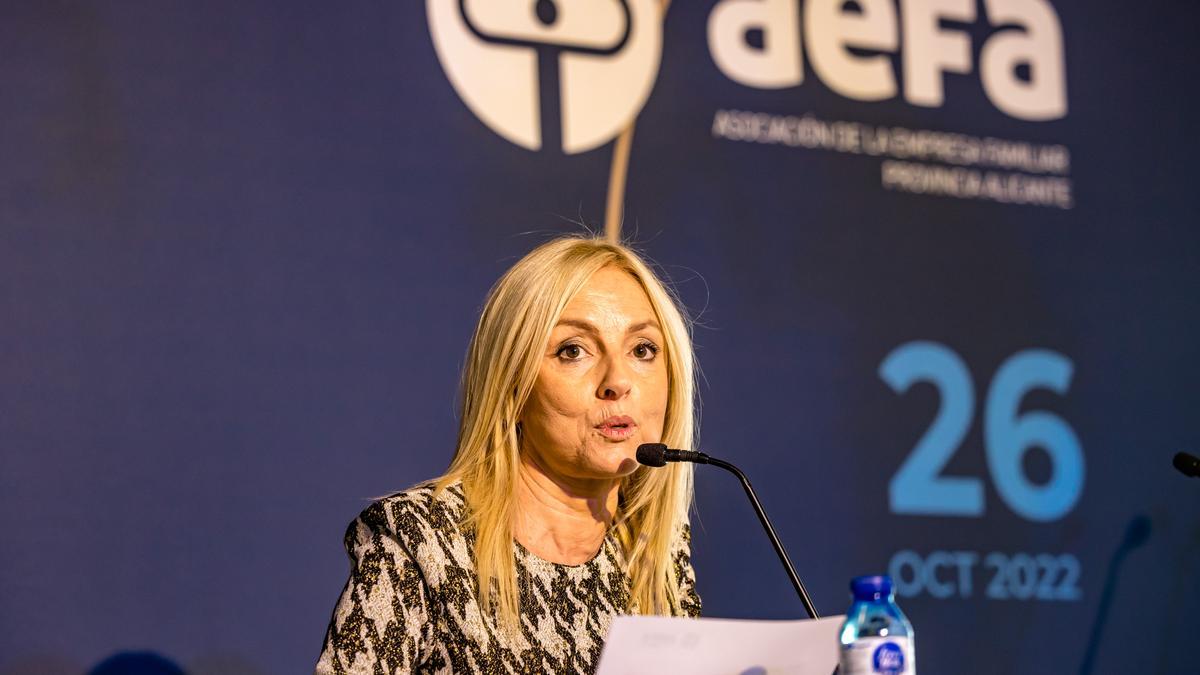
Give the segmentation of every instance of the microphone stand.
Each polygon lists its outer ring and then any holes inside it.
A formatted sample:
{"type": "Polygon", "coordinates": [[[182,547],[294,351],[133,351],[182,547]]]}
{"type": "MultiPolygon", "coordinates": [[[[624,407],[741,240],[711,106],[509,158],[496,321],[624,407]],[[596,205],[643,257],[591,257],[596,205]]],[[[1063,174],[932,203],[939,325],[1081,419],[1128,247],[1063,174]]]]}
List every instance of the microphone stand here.
{"type": "Polygon", "coordinates": [[[808,615],[813,619],[818,619],[820,616],[801,580],[795,570],[785,550],[746,475],[733,464],[696,452],[697,457],[691,460],[696,463],[714,465],[734,474],[740,481],[753,507],[788,575],[808,615]]]}

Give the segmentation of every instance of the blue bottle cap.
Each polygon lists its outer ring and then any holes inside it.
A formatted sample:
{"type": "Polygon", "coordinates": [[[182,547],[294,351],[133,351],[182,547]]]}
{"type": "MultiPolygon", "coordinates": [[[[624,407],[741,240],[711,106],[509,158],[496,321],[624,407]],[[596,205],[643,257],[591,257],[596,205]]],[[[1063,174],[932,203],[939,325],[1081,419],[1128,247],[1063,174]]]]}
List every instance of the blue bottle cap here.
{"type": "Polygon", "coordinates": [[[872,575],[870,576],[862,576],[852,579],[850,585],[855,601],[874,602],[887,597],[892,593],[893,581],[888,575],[872,575]]]}

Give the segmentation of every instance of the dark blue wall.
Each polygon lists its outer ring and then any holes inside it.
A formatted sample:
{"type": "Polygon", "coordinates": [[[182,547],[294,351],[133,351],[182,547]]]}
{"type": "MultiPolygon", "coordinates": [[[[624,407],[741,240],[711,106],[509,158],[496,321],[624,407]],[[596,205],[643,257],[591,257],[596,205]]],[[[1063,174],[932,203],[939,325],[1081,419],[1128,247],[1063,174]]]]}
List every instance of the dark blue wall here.
{"type": "MultiPolygon", "coordinates": [[[[31,3],[0,10],[0,506],[0,673],[80,673],[120,650],[156,650],[192,673],[284,674],[310,669],[347,568],[340,535],[366,500],[440,473],[453,453],[457,372],[485,290],[516,258],[550,234],[602,225],[612,143],[580,154],[522,149],[493,132],[464,105],[439,64],[422,3],[259,3],[31,3]]],[[[704,374],[702,449],[739,463],[754,480],[820,609],[843,612],[851,575],[888,570],[898,551],[932,562],[939,551],[975,557],[968,591],[953,566],[935,567],[935,591],[910,584],[901,602],[917,628],[922,673],[1077,672],[1091,653],[1095,672],[1189,672],[1188,613],[1200,600],[1200,487],[1170,470],[1173,452],[1200,449],[1195,410],[1200,401],[1200,237],[1196,228],[1196,8],[1187,4],[1053,1],[1063,28],[1069,113],[1041,123],[1007,116],[985,97],[978,72],[946,75],[943,107],[852,100],[829,90],[806,60],[803,85],[759,90],[730,79],[714,64],[705,30],[714,3],[675,1],[666,16],[661,67],[634,136],[623,231],[660,262],[699,321],[695,337],[704,374]],[[1073,201],[1069,209],[908,193],[883,186],[881,157],[714,137],[714,116],[726,109],[996,137],[1069,148],[1073,201]],[[986,458],[1004,452],[984,439],[990,386],[1002,363],[1030,349],[1051,353],[1026,373],[1019,411],[1051,413],[1079,439],[1082,489],[1067,511],[1044,521],[1022,516],[998,486],[986,458]],[[917,515],[890,508],[889,485],[943,404],[964,436],[938,441],[952,455],[938,475],[974,479],[984,495],[979,515],[917,515]],[[965,371],[913,357],[915,376],[969,376],[973,398],[923,382],[898,395],[879,374],[892,351],[916,340],[961,358],[965,371]],[[1064,393],[1037,386],[1051,358],[1072,365],[1064,393]]],[[[803,613],[731,477],[699,469],[694,559],[707,616],[793,618],[803,613]]],[[[1035,490],[1062,478],[1054,453],[1036,448],[1013,461],[1035,490]]],[[[982,20],[965,27],[975,62],[994,29],[982,20]]]]}

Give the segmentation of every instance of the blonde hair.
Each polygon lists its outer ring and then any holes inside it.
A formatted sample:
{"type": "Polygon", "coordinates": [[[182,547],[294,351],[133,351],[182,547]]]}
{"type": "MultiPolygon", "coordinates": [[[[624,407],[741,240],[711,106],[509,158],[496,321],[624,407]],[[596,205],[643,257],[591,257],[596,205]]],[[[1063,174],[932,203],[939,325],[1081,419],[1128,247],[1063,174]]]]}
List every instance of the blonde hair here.
{"type": "MultiPolygon", "coordinates": [[[[519,625],[519,596],[512,546],[520,447],[517,420],[535,384],[546,343],[564,308],[595,272],[610,265],[631,273],[645,291],[664,334],[668,377],[668,398],[661,441],[670,447],[691,449],[695,437],[694,362],[689,323],[675,299],[643,259],[626,246],[587,236],[564,236],[538,246],[507,271],[490,290],[470,344],[462,378],[461,418],[456,453],[448,470],[436,483],[439,490],[461,479],[468,506],[467,524],[475,530],[474,550],[481,609],[494,612],[508,628],[519,625]]],[[[659,470],[641,467],[621,482],[619,506],[612,528],[625,555],[631,580],[630,612],[644,614],[679,614],[679,581],[670,552],[683,527],[692,498],[692,467],[686,463],[673,463],[659,470]]]]}

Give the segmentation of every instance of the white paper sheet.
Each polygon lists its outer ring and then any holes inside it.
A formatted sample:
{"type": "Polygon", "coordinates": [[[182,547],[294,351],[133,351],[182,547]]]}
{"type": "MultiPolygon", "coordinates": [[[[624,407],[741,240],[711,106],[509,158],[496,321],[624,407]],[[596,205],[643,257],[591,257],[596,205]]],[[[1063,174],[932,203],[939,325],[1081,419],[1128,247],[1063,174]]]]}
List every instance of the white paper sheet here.
{"type": "Polygon", "coordinates": [[[831,675],[839,661],[838,632],[845,616],[836,616],[817,620],[761,621],[718,619],[693,619],[649,616],[623,616],[615,619],[608,634],[596,675],[831,675]]]}

